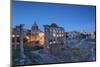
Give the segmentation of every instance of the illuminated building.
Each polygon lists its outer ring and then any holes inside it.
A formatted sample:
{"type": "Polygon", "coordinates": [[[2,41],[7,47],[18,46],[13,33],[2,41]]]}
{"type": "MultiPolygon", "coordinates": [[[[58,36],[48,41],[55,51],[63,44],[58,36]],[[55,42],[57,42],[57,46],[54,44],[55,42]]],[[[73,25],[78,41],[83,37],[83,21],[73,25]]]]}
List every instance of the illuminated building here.
{"type": "Polygon", "coordinates": [[[45,41],[46,39],[45,45],[46,43],[45,47],[49,49],[50,49],[51,52],[57,52],[61,51],[62,46],[65,44],[65,32],[63,27],[60,27],[56,24],[54,23],[50,25],[44,25],[44,31],[45,35],[44,33],[45,37],[45,41]]]}
{"type": "MultiPolygon", "coordinates": [[[[36,21],[35,21],[31,28],[32,29],[25,29],[24,27],[23,32],[23,40],[24,38],[27,42],[27,45],[32,47],[33,46],[43,46],[44,44],[44,32],[40,31],[37,24],[36,25],[36,21]]],[[[19,25],[16,26],[16,27],[12,29],[12,44],[16,49],[16,46],[19,46],[20,39],[21,35],[20,37],[20,32],[19,25]]],[[[25,43],[25,42],[24,41],[24,43],[25,43]]]]}
{"type": "Polygon", "coordinates": [[[30,34],[26,36],[27,39],[30,44],[28,45],[33,46],[39,45],[38,46],[44,45],[44,33],[40,31],[37,24],[36,25],[36,21],[35,21],[31,28],[31,29],[28,33],[30,34]]]}
{"type": "Polygon", "coordinates": [[[28,42],[33,44],[34,46],[38,45],[42,46],[40,45],[44,45],[44,33],[43,32],[39,32],[37,35],[33,35],[27,36],[26,37],[28,40],[28,42]]]}

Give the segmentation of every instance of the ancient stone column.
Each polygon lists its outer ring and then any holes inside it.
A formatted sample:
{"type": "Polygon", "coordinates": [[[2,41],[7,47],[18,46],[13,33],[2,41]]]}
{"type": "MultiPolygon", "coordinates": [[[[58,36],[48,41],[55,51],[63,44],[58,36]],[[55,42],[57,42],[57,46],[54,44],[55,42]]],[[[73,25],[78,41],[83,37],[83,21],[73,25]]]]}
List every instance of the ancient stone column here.
{"type": "Polygon", "coordinates": [[[23,25],[21,23],[20,28],[20,63],[22,66],[25,62],[25,57],[24,50],[23,37],[24,36],[23,33],[24,35],[23,29],[23,25]]]}

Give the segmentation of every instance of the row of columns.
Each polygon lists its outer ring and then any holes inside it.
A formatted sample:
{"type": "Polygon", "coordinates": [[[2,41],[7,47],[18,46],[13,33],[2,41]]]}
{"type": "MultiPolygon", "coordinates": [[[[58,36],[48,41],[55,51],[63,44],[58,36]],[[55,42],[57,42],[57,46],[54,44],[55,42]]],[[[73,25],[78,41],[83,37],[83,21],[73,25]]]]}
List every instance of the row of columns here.
{"type": "Polygon", "coordinates": [[[14,35],[12,36],[14,39],[14,44],[13,42],[15,51],[17,47],[17,40],[18,36],[16,35],[19,35],[19,40],[20,38],[19,42],[20,40],[19,45],[20,50],[19,55],[20,56],[19,61],[20,65],[24,65],[25,61],[24,46],[23,40],[24,38],[24,31],[23,26],[25,25],[21,24],[20,25],[16,27],[16,31],[18,32],[14,33],[14,35]]]}
{"type": "Polygon", "coordinates": [[[51,27],[46,27],[44,28],[45,34],[45,38],[47,43],[45,44],[49,45],[50,41],[49,40],[55,41],[54,40],[56,41],[54,42],[62,43],[60,42],[64,42],[65,35],[64,30],[63,28],[59,27],[55,28],[51,27]]]}

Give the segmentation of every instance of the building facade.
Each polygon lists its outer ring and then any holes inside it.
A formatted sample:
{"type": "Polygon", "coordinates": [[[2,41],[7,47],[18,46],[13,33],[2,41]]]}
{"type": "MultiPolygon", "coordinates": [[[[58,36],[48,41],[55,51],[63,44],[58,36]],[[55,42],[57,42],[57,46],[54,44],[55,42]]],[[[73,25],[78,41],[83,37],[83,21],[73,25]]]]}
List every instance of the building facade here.
{"type": "Polygon", "coordinates": [[[50,25],[44,25],[44,33],[45,37],[44,35],[45,41],[45,48],[51,49],[49,50],[54,53],[54,52],[57,53],[60,51],[61,51],[62,48],[66,41],[65,40],[65,32],[64,28],[57,25],[57,24],[54,23],[50,25]]]}
{"type": "Polygon", "coordinates": [[[35,46],[40,46],[44,45],[44,32],[40,31],[40,30],[36,22],[37,21],[35,21],[31,28],[31,29],[27,38],[28,38],[29,45],[34,47],[35,46]]]}

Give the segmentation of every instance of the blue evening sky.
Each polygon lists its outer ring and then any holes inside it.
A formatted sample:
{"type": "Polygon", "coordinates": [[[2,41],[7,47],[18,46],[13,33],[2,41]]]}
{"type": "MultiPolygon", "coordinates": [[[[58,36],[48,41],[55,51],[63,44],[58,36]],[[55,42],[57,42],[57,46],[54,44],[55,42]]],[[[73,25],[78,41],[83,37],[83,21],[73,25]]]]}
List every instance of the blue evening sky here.
{"type": "Polygon", "coordinates": [[[56,23],[60,26],[65,27],[63,28],[67,31],[82,31],[91,32],[95,31],[95,22],[96,24],[95,19],[96,21],[95,16],[96,18],[95,14],[96,10],[95,6],[87,6],[73,5],[69,4],[71,5],[65,4],[67,5],[61,4],[50,4],[44,3],[28,2],[24,2],[14,1],[12,4],[12,26],[15,27],[17,25],[21,24],[25,24],[25,28],[26,28],[30,29],[32,25],[34,22],[35,21],[36,21],[40,29],[43,31],[44,27],[43,29],[43,25],[47,24],[56,23]]]}

